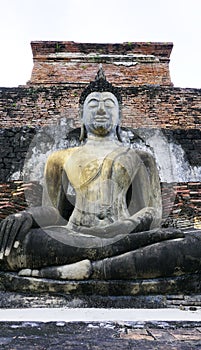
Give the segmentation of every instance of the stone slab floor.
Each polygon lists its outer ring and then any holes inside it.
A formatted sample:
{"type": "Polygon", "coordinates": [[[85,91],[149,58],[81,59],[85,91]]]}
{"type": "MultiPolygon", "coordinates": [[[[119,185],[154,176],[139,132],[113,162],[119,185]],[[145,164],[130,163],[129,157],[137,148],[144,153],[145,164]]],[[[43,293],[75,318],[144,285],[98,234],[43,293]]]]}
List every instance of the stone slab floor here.
{"type": "Polygon", "coordinates": [[[201,322],[193,323],[185,322],[169,322],[141,323],[137,322],[131,323],[120,323],[108,322],[94,323],[77,322],[73,323],[59,322],[50,322],[46,323],[36,322],[4,322],[0,324],[0,349],[11,350],[27,350],[31,349],[44,350],[62,350],[66,349],[85,350],[104,350],[108,349],[121,350],[131,349],[148,350],[156,349],[171,350],[186,350],[201,349],[201,322]]]}

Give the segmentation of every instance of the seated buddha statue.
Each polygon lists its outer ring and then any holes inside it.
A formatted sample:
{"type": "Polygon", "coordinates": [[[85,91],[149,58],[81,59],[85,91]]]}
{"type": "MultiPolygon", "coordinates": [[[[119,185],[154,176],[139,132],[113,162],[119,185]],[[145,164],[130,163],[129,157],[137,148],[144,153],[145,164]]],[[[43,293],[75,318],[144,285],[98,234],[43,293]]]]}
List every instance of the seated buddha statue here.
{"type": "Polygon", "coordinates": [[[149,278],[171,276],[199,270],[200,262],[200,238],[195,235],[186,235],[178,229],[162,229],[160,225],[162,212],[160,184],[158,172],[153,156],[149,153],[123,145],[121,139],[120,126],[122,101],[118,88],[109,83],[106,79],[101,67],[94,81],[85,88],[80,97],[80,112],[82,125],[80,138],[82,142],[79,146],[53,152],[49,157],[45,167],[43,197],[42,207],[33,207],[21,212],[9,216],[3,220],[0,226],[0,269],[6,271],[16,271],[21,276],[30,276],[70,280],[101,279],[109,280],[116,279],[124,279],[149,278]]]}

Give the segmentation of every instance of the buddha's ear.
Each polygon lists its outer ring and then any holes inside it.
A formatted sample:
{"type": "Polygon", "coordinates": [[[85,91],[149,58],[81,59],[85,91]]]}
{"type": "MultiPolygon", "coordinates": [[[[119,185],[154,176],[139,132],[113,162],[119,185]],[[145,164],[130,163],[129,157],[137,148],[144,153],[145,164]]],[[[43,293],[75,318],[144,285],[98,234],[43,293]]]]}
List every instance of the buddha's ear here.
{"type": "Polygon", "coordinates": [[[83,117],[83,105],[80,104],[79,107],[79,113],[78,111],[79,116],[78,114],[79,119],[79,121],[80,119],[82,123],[83,117]]]}
{"type": "Polygon", "coordinates": [[[121,128],[120,125],[117,125],[116,130],[116,134],[119,141],[122,142],[121,132],[121,128]]]}
{"type": "Polygon", "coordinates": [[[119,104],[119,120],[121,123],[122,117],[122,104],[119,104]]]}
{"type": "Polygon", "coordinates": [[[122,117],[122,106],[123,105],[119,104],[119,122],[116,128],[116,133],[117,137],[120,142],[124,142],[122,140],[122,136],[121,129],[120,125],[122,117]]]}
{"type": "Polygon", "coordinates": [[[85,136],[85,127],[83,119],[83,105],[80,105],[79,108],[79,119],[81,122],[81,128],[79,140],[82,141],[84,140],[85,136]]]}
{"type": "Polygon", "coordinates": [[[84,141],[86,134],[86,129],[84,123],[82,123],[81,126],[80,136],[79,139],[81,142],[84,141]]]}

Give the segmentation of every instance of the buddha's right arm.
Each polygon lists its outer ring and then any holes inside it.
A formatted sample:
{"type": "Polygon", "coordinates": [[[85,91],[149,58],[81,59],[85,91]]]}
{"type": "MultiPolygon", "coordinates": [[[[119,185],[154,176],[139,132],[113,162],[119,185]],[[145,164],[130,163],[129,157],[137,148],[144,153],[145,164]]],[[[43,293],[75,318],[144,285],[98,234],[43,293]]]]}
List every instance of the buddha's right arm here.
{"type": "Polygon", "coordinates": [[[32,207],[26,210],[31,214],[33,221],[32,228],[49,226],[56,225],[62,225],[66,224],[66,220],[62,216],[64,210],[63,209],[65,199],[65,195],[67,188],[68,183],[66,175],[64,170],[63,165],[67,156],[67,151],[57,151],[52,153],[49,157],[46,164],[44,174],[43,194],[42,205],[41,207],[32,207]]]}

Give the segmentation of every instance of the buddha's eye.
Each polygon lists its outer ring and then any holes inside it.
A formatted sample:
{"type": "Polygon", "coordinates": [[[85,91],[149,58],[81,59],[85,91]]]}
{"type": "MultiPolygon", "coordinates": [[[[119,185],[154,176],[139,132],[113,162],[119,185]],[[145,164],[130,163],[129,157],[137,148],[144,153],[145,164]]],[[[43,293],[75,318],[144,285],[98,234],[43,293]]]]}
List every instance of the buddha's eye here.
{"type": "Polygon", "coordinates": [[[88,106],[93,108],[94,107],[98,107],[98,103],[99,104],[97,100],[95,99],[93,99],[89,101],[88,106]]]}
{"type": "Polygon", "coordinates": [[[104,102],[105,107],[112,107],[110,108],[114,107],[115,104],[113,103],[115,102],[110,99],[106,99],[104,102]]]}

